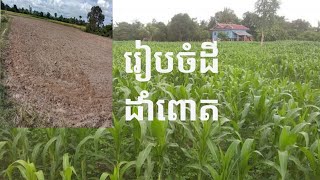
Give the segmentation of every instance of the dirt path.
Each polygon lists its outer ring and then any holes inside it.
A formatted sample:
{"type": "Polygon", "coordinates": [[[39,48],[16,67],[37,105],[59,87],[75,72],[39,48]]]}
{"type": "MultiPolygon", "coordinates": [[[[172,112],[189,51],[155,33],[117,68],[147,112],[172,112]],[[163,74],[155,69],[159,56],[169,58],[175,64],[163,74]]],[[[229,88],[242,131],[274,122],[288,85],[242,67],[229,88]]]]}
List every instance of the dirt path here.
{"type": "Polygon", "coordinates": [[[35,19],[19,17],[13,17],[10,29],[8,53],[5,63],[7,70],[7,77],[6,84],[9,88],[9,95],[20,104],[32,106],[38,113],[47,117],[44,119],[46,126],[63,127],[90,127],[111,126],[112,82],[112,42],[110,39],[83,32],[77,29],[57,24],[35,19]]]}

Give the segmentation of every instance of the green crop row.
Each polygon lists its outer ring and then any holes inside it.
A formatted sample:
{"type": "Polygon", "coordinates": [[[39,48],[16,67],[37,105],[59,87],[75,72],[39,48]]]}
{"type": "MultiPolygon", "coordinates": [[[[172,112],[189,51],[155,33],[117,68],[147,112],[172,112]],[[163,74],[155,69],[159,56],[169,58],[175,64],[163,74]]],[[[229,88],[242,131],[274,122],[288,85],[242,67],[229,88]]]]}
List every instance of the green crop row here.
{"type": "MultiPolygon", "coordinates": [[[[287,41],[267,43],[263,48],[258,43],[226,42],[219,43],[219,74],[202,74],[198,72],[191,74],[183,74],[176,70],[168,74],[160,74],[152,67],[152,78],[150,82],[142,83],[135,80],[134,74],[128,74],[124,72],[125,63],[122,55],[127,51],[136,51],[134,42],[114,42],[113,51],[114,63],[113,67],[114,87],[113,93],[115,116],[122,119],[124,114],[125,99],[136,99],[141,90],[149,90],[149,99],[155,102],[159,99],[192,99],[197,102],[203,99],[218,99],[219,122],[158,122],[165,127],[161,137],[164,136],[165,152],[160,156],[164,158],[157,160],[160,169],[156,169],[153,178],[195,179],[313,179],[319,176],[320,143],[319,139],[320,101],[320,69],[318,65],[320,61],[320,42],[301,42],[287,41]],[[173,142],[174,146],[170,146],[173,142]]],[[[172,52],[176,54],[182,50],[182,43],[169,43],[146,42],[151,48],[153,52],[172,52]]],[[[192,43],[195,52],[199,55],[201,50],[201,43],[192,43]]],[[[151,132],[142,138],[149,143],[154,143],[151,132]]],[[[125,123],[132,129],[139,129],[134,122],[125,123]]],[[[147,131],[152,131],[152,122],[145,122],[147,131]]]]}
{"type": "MultiPolygon", "coordinates": [[[[320,43],[295,41],[266,43],[263,48],[257,43],[246,43],[224,42],[219,44],[219,74],[202,74],[198,72],[191,74],[183,74],[175,70],[169,74],[160,74],[153,68],[151,81],[143,83],[136,81],[134,75],[125,73],[125,63],[123,55],[127,51],[135,51],[134,42],[113,42],[113,128],[95,129],[0,129],[0,170],[3,178],[24,179],[95,179],[212,179],[222,180],[263,179],[317,179],[320,175],[320,141],[319,137],[320,123],[320,66],[320,43]],[[196,101],[203,99],[218,99],[219,121],[135,121],[125,122],[125,98],[135,100],[143,89],[150,93],[149,99],[155,102],[159,99],[192,99],[196,101]]],[[[181,49],[182,43],[164,43],[148,42],[153,51],[178,53],[181,49]]],[[[200,43],[193,43],[196,52],[200,51],[200,43]]]]}

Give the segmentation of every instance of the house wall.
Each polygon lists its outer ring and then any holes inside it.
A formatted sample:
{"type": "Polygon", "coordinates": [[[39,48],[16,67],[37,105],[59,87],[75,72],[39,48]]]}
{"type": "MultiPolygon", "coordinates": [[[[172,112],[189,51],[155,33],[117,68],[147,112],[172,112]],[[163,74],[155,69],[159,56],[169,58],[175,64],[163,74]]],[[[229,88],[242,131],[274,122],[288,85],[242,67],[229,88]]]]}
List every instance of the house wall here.
{"type": "Polygon", "coordinates": [[[212,38],[215,40],[219,39],[218,38],[218,34],[221,33],[226,33],[230,39],[234,37],[234,32],[233,34],[232,30],[221,30],[217,31],[212,31],[212,38]]]}
{"type": "Polygon", "coordinates": [[[231,31],[242,31],[247,32],[244,30],[220,30],[218,31],[212,31],[212,38],[213,40],[217,40],[218,38],[218,34],[222,32],[226,33],[228,35],[229,39],[236,39],[237,37],[237,35],[231,31]]]}

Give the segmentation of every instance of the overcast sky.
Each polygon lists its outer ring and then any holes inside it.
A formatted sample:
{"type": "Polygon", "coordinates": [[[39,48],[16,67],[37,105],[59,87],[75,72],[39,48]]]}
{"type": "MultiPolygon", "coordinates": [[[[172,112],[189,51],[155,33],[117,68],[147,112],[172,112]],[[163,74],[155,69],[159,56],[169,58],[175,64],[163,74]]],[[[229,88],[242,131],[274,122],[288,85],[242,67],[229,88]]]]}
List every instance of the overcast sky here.
{"type": "MultiPolygon", "coordinates": [[[[188,13],[190,16],[199,20],[208,20],[210,16],[214,16],[217,11],[221,11],[224,7],[228,7],[234,10],[238,17],[242,18],[243,13],[247,11],[254,11],[254,5],[257,0],[114,0],[114,22],[119,22],[124,21],[131,22],[135,20],[138,20],[144,23],[151,22],[153,18],[166,23],[177,13],[188,13]]],[[[310,22],[313,26],[317,26],[318,20],[320,21],[320,0],[281,0],[281,7],[277,15],[285,16],[287,20],[304,19],[310,22]]]]}
{"type": "Polygon", "coordinates": [[[100,6],[103,11],[103,13],[105,16],[105,23],[110,23],[112,18],[112,8],[113,10],[112,0],[3,0],[4,3],[10,5],[12,8],[13,4],[16,4],[20,9],[21,7],[28,8],[29,8],[29,4],[33,9],[34,10],[46,12],[50,12],[53,15],[55,12],[58,13],[58,16],[62,15],[66,17],[74,17],[79,18],[80,15],[85,19],[92,6],[96,6],[96,5],[100,6]]]}

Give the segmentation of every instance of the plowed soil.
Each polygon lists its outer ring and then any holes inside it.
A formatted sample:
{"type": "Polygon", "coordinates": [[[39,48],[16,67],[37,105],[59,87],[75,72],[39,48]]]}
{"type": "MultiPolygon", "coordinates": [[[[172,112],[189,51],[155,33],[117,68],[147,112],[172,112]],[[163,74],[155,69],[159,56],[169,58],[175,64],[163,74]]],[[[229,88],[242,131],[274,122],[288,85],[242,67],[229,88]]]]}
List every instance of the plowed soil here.
{"type": "Polygon", "coordinates": [[[111,126],[112,94],[112,43],[111,39],[106,38],[83,32],[75,28],[65,26],[41,20],[21,17],[13,17],[10,29],[9,38],[9,45],[5,62],[7,73],[6,85],[7,85],[10,97],[15,100],[18,104],[30,106],[44,119],[39,126],[62,127],[92,127],[111,126]]]}

